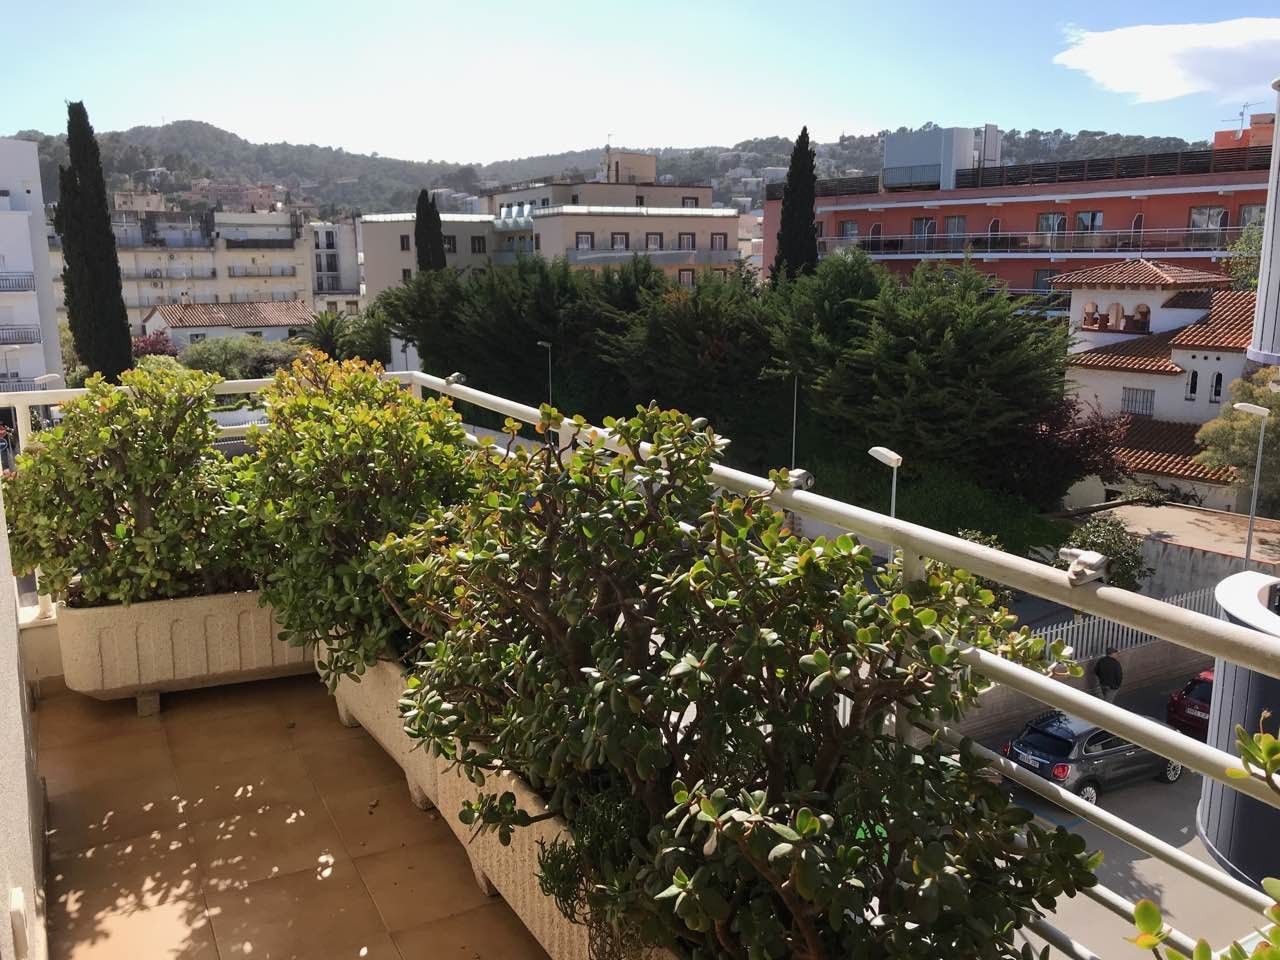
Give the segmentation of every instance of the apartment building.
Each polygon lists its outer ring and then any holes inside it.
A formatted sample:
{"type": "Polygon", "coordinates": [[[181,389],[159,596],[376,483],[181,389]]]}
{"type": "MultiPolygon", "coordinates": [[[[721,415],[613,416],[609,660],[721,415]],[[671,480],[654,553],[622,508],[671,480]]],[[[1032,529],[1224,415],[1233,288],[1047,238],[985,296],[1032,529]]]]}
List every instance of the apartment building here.
{"type": "MultiPolygon", "coordinates": [[[[112,220],[121,271],[124,298],[132,331],[142,333],[144,317],[156,306],[183,303],[234,303],[304,300],[310,303],[314,293],[312,235],[297,214],[284,211],[261,212],[209,212],[201,216],[165,211],[113,211],[112,220]]],[[[58,314],[65,317],[65,301],[61,280],[63,265],[60,239],[51,231],[48,238],[58,314]]]]}
{"type": "MultiPolygon", "coordinates": [[[[1176,263],[1137,259],[1090,267],[1057,276],[1051,281],[1053,289],[1070,293],[1069,321],[1074,334],[1067,374],[1077,396],[1106,413],[1128,415],[1126,430],[1116,452],[1136,478],[1193,496],[1200,505],[1230,510],[1237,506],[1231,471],[1198,464],[1195,435],[1203,424],[1218,416],[1229,399],[1228,385],[1245,374],[1256,303],[1253,291],[1233,291],[1227,276],[1176,263]]],[[[1079,506],[1113,498],[1118,491],[1108,489],[1095,477],[1079,482],[1067,495],[1068,506],[1079,506]]]]}
{"type": "Polygon", "coordinates": [[[45,374],[62,372],[51,265],[45,251],[45,218],[36,144],[30,141],[0,138],[0,379],[0,391],[34,389],[33,379],[45,374]]]}
{"type": "MultiPolygon", "coordinates": [[[[959,261],[970,254],[976,266],[1017,290],[1047,290],[1054,275],[1125,259],[1157,257],[1202,270],[1219,271],[1241,229],[1263,217],[1275,115],[1257,114],[1246,131],[1215,138],[1213,149],[1005,166],[986,144],[999,142],[990,131],[974,145],[958,141],[948,129],[919,133],[896,154],[894,138],[887,138],[881,175],[818,181],[814,213],[821,255],[857,247],[896,271],[908,272],[922,261],[959,261]]],[[[775,256],[783,186],[777,183],[766,190],[763,258],[768,270],[775,256]]]]}
{"type": "MultiPolygon", "coordinates": [[[[514,263],[519,254],[566,258],[573,266],[589,269],[621,264],[641,253],[677,281],[691,285],[700,269],[729,271],[739,258],[739,210],[712,206],[712,186],[658,183],[655,155],[605,149],[596,178],[543,177],[492,188],[484,197],[488,211],[478,214],[441,213],[448,265],[461,268],[514,263]]],[[[365,215],[360,222],[364,296],[368,298],[411,277],[416,265],[413,213],[365,215]]]]}
{"type": "Polygon", "coordinates": [[[313,296],[315,310],[339,313],[355,313],[361,310],[363,305],[360,295],[360,271],[356,223],[353,219],[338,221],[311,221],[305,228],[311,232],[313,244],[313,296]]]}

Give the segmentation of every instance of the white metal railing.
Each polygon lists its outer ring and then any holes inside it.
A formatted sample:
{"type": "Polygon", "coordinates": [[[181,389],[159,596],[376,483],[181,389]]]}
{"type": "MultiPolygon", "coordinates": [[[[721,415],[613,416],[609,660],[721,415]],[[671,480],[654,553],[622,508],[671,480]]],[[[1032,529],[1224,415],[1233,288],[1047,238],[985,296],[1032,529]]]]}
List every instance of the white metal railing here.
{"type": "MultiPolygon", "coordinates": [[[[1280,678],[1280,639],[1188,608],[1096,582],[1072,585],[1066,571],[800,489],[779,489],[768,479],[725,466],[714,466],[711,479],[721,487],[742,494],[767,493],[775,506],[837,526],[869,539],[891,543],[901,550],[905,577],[922,576],[926,557],[962,568],[1017,589],[1110,620],[1134,630],[1280,678]]],[[[972,646],[957,649],[958,659],[985,678],[1077,716],[1273,807],[1280,808],[1280,799],[1262,777],[1246,770],[1237,757],[1033,670],[972,646]]],[[[949,725],[922,725],[941,741],[971,750],[985,758],[1003,775],[1246,908],[1261,912],[1271,901],[1258,890],[1193,857],[1126,820],[1093,805],[969,740],[949,725]]],[[[418,392],[436,392],[525,423],[538,423],[539,409],[421,372],[388,372],[384,375],[418,392]]],[[[6,399],[15,409],[17,423],[27,429],[33,408],[60,403],[87,392],[78,388],[15,393],[6,399]]],[[[1044,920],[1036,920],[1029,927],[1067,956],[1082,958],[1099,956],[1044,920]]],[[[1131,920],[1133,903],[1113,891],[1098,886],[1084,895],[1117,914],[1131,920]]],[[[272,381],[261,379],[217,383],[216,394],[255,394],[272,381]]],[[[1169,942],[1189,955],[1193,943],[1188,935],[1173,929],[1169,942]]],[[[244,437],[250,428],[248,424],[218,427],[222,438],[244,437]]],[[[608,431],[586,426],[581,430],[599,437],[612,449],[620,449],[608,431]]],[[[569,425],[561,429],[560,443],[568,443],[579,430],[569,425]]],[[[896,727],[901,735],[910,735],[910,724],[901,716],[896,727]]],[[[940,634],[939,642],[952,643],[954,639],[940,634]]]]}
{"type": "MultiPolygon", "coordinates": [[[[1069,621],[1040,628],[1035,631],[1050,643],[1060,640],[1073,649],[1073,657],[1078,660],[1086,660],[1102,655],[1109,646],[1121,650],[1152,642],[1158,638],[1147,632],[1098,617],[1089,617],[1078,621],[1069,621]]],[[[1163,598],[1165,603],[1211,616],[1215,616],[1218,609],[1213,586],[1163,598]]]]}

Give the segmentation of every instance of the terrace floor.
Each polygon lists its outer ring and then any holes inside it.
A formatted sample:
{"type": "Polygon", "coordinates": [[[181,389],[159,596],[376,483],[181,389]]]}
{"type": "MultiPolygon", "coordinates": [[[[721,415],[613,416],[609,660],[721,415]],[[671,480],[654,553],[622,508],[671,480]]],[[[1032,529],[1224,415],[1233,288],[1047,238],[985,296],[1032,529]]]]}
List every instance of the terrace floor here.
{"type": "Polygon", "coordinates": [[[65,690],[41,700],[35,711],[39,767],[49,794],[47,905],[52,960],[472,960],[544,958],[545,954],[502,900],[481,894],[463,849],[437,811],[421,812],[410,803],[402,771],[365,732],[340,726],[327,690],[313,677],[299,677],[164,695],[160,715],[139,719],[132,700],[100,702],[65,690]]]}

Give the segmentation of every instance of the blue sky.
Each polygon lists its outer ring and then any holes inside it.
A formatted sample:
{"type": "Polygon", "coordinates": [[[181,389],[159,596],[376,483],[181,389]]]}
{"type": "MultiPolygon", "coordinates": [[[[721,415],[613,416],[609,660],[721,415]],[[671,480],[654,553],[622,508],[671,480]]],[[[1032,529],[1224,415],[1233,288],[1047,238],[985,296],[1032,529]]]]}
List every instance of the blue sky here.
{"type": "Polygon", "coordinates": [[[53,0],[12,5],[3,18],[6,41],[0,65],[0,135],[29,127],[51,131],[65,126],[65,100],[84,99],[100,131],[178,119],[203,119],[253,140],[316,143],[404,158],[485,161],[614,143],[633,147],[729,144],[754,135],[793,134],[806,122],[817,140],[932,120],[944,125],[998,124],[1002,129],[1095,129],[1201,138],[1224,126],[1244,100],[1264,101],[1255,111],[1273,109],[1269,80],[1280,73],[1280,2],[1180,2],[972,3],[863,0],[842,3],[801,0],[649,2],[437,3],[406,0],[266,0],[188,5],[144,0],[123,4],[53,0]]]}

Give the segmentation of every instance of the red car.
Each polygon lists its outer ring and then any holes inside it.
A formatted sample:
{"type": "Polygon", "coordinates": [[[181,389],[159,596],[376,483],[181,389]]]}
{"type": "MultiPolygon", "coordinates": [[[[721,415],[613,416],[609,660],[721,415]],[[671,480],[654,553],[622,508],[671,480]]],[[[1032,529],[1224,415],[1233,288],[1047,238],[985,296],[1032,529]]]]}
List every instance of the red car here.
{"type": "Polygon", "coordinates": [[[1182,688],[1170,696],[1166,710],[1166,719],[1168,724],[1187,735],[1203,741],[1207,739],[1207,732],[1213,688],[1214,670],[1205,670],[1192,679],[1182,688]]]}

